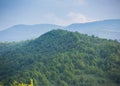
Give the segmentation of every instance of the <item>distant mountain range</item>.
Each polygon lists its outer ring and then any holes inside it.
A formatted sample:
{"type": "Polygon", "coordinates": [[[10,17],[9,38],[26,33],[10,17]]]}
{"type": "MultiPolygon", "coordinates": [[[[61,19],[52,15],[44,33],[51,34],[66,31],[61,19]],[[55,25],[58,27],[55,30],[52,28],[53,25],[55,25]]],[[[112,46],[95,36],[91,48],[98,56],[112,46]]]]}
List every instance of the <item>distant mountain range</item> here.
{"type": "Polygon", "coordinates": [[[102,38],[113,39],[114,40],[115,39],[119,41],[120,41],[120,19],[115,19],[117,20],[108,20],[100,21],[85,23],[81,24],[77,23],[76,24],[72,24],[66,27],[68,31],[69,30],[74,31],[78,31],[78,32],[87,34],[92,35],[98,36],[98,37],[102,38]]]}
{"type": "Polygon", "coordinates": [[[6,29],[2,31],[0,31],[0,41],[11,41],[9,42],[14,41],[20,41],[30,39],[36,38],[45,33],[53,29],[63,28],[61,26],[49,24],[38,24],[36,25],[16,25],[7,29],[6,29]]]}
{"type": "Polygon", "coordinates": [[[100,38],[104,38],[116,40],[120,41],[120,19],[112,19],[114,20],[109,20],[99,21],[84,23],[76,23],[66,26],[62,26],[50,24],[45,24],[29,25],[16,25],[7,29],[0,31],[0,42],[9,41],[9,42],[14,41],[18,41],[30,39],[36,38],[45,33],[53,29],[63,29],[71,31],[78,31],[78,32],[90,35],[94,35],[100,37],[100,38]]]}

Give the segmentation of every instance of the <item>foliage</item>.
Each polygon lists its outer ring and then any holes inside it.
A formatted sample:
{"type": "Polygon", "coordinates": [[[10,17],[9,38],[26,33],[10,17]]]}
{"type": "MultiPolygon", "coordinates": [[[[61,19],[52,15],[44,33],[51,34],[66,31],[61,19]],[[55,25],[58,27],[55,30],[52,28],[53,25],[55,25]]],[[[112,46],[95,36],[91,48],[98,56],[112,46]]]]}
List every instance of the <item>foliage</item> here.
{"type": "Polygon", "coordinates": [[[17,43],[0,43],[0,82],[5,85],[2,86],[17,86],[13,84],[15,83],[19,83],[17,84],[23,83],[30,84],[30,81],[32,78],[34,86],[102,86],[119,86],[120,82],[120,43],[116,41],[101,39],[97,37],[93,36],[89,36],[75,32],[71,32],[63,30],[53,30],[45,34],[34,40],[17,43]]]}

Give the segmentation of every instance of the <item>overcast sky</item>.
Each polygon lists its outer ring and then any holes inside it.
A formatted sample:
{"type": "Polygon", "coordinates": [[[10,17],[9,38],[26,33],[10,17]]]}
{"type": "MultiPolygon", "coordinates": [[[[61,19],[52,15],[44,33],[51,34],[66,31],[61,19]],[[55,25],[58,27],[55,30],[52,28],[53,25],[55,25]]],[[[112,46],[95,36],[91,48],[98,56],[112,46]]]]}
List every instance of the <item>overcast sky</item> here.
{"type": "Polygon", "coordinates": [[[18,24],[25,24],[29,25],[45,23],[55,24],[62,25],[67,25],[73,23],[81,23],[93,21],[99,20],[112,19],[120,19],[120,0],[0,0],[0,30],[18,24]]]}

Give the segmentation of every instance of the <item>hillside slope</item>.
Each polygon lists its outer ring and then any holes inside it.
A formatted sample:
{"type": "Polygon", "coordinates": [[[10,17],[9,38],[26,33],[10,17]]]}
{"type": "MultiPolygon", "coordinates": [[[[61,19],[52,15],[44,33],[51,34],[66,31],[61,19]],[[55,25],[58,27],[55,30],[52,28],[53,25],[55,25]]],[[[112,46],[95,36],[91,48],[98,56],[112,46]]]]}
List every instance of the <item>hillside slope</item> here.
{"type": "Polygon", "coordinates": [[[120,43],[111,40],[101,39],[97,37],[93,36],[84,35],[77,32],[71,32],[63,30],[53,30],[51,31],[46,33],[39,37],[34,40],[27,41],[18,43],[0,43],[0,84],[3,86],[22,86],[22,83],[24,86],[31,85],[32,82],[34,86],[102,86],[119,86],[120,84],[120,43]]]}

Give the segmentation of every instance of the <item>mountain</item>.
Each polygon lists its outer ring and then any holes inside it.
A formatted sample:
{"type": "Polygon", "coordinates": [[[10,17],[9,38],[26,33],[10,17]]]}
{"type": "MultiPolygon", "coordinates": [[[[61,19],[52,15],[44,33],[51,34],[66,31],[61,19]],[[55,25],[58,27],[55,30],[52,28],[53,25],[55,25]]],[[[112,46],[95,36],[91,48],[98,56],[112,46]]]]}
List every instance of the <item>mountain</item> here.
{"type": "Polygon", "coordinates": [[[71,31],[77,31],[81,33],[92,35],[99,36],[97,37],[111,39],[120,41],[120,19],[113,19],[115,20],[110,20],[98,21],[86,23],[77,23],[66,26],[62,26],[49,24],[45,24],[31,25],[17,25],[9,28],[2,31],[0,31],[0,41],[2,42],[7,41],[11,42],[9,41],[19,41],[23,40],[32,39],[36,38],[45,33],[53,29],[63,29],[71,31]]]}
{"type": "Polygon", "coordinates": [[[62,30],[58,29],[59,30],[53,30],[48,32],[33,40],[23,41],[25,42],[0,43],[0,86],[119,86],[120,84],[120,53],[120,43],[116,41],[104,39],[99,38],[94,36],[90,36],[76,32],[71,32],[66,30],[62,30]]]}
{"type": "Polygon", "coordinates": [[[2,31],[0,31],[0,41],[4,41],[2,42],[6,41],[10,41],[8,42],[15,41],[20,41],[29,39],[33,39],[38,37],[46,32],[47,32],[53,29],[57,29],[62,28],[61,26],[50,24],[39,24],[35,25],[16,25],[7,29],[6,29],[2,31]]]}
{"type": "Polygon", "coordinates": [[[116,39],[119,41],[120,41],[120,19],[116,19],[112,20],[108,20],[100,21],[85,23],[81,24],[77,23],[76,24],[72,24],[66,27],[67,29],[68,30],[73,31],[77,31],[85,34],[94,35],[102,38],[113,39],[113,40],[116,39]]]}

